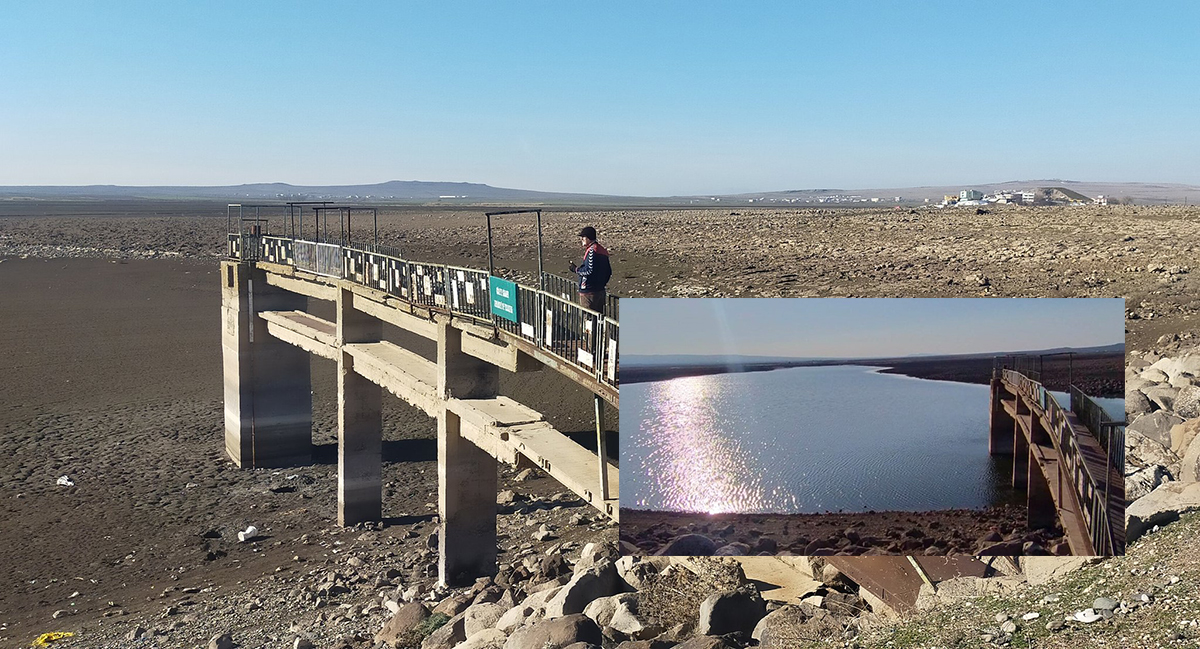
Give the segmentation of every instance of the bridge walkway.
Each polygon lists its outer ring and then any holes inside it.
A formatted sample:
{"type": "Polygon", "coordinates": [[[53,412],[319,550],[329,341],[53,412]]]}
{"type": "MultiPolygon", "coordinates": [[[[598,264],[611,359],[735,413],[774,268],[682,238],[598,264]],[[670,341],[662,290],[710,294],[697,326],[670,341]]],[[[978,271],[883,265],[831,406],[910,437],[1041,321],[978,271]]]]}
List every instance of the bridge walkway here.
{"type": "MultiPolygon", "coordinates": [[[[1078,412],[1064,407],[1039,383],[1013,370],[1003,369],[993,380],[992,452],[1014,455],[1013,485],[1029,492],[1030,526],[1048,525],[1045,499],[1051,501],[1072,553],[1078,555],[1094,555],[1099,551],[1121,553],[1124,547],[1124,476],[1101,442],[1078,412]]],[[[1084,395],[1072,393],[1071,408],[1098,409],[1097,405],[1084,395]]],[[[1092,421],[1114,432],[1121,425],[1089,412],[1092,421]]],[[[1107,431],[1109,444],[1124,435],[1107,431]]]]}

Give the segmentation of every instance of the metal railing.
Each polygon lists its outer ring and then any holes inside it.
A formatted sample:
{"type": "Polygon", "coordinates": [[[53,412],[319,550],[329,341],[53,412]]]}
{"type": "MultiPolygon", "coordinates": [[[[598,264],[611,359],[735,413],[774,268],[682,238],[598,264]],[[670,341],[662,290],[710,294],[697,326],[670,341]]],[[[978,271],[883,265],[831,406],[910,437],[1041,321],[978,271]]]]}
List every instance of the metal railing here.
{"type": "Polygon", "coordinates": [[[341,278],[343,274],[341,258],[341,246],[333,244],[299,240],[292,240],[293,260],[291,266],[320,275],[341,278]]]}
{"type": "Polygon", "coordinates": [[[1106,450],[1110,466],[1120,472],[1124,472],[1125,462],[1125,421],[1113,421],[1103,408],[1073,384],[1070,388],[1070,397],[1071,409],[1092,433],[1106,450]]]}
{"type": "Polygon", "coordinates": [[[618,388],[618,351],[619,329],[615,296],[608,296],[609,311],[603,315],[578,305],[578,291],[573,282],[547,273],[544,278],[554,278],[554,290],[542,290],[517,284],[516,322],[492,314],[489,276],[486,270],[404,259],[396,248],[366,243],[349,245],[273,236],[256,236],[234,233],[229,235],[229,256],[244,261],[266,260],[325,276],[345,279],[426,307],[472,318],[520,337],[561,361],[590,376],[603,385],[618,388]]]}
{"type": "MultiPolygon", "coordinates": [[[[542,278],[547,292],[572,302],[579,303],[578,281],[569,279],[547,272],[542,272],[542,278]]],[[[619,297],[610,294],[606,294],[604,315],[615,319],[619,318],[618,310],[619,304],[619,297]]]]}
{"type": "Polygon", "coordinates": [[[1080,504],[1081,514],[1087,524],[1093,548],[1098,555],[1112,555],[1123,550],[1113,532],[1108,513],[1108,501],[1111,495],[1108,489],[1109,476],[1096,476],[1085,461],[1073,428],[1064,409],[1042,384],[1015,370],[1003,369],[1002,374],[1004,381],[1015,387],[1018,395],[1039,406],[1044,414],[1048,424],[1048,431],[1060,456],[1060,480],[1064,469],[1068,472],[1080,504]],[[1105,485],[1104,491],[1100,487],[1101,483],[1105,485]]]}

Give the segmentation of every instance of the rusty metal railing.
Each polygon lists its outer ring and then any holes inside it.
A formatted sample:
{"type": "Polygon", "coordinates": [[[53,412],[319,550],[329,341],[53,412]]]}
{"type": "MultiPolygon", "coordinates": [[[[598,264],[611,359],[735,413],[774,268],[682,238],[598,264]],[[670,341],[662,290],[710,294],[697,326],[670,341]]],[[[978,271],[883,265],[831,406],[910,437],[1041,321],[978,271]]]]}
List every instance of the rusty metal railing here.
{"type": "Polygon", "coordinates": [[[1064,468],[1071,477],[1073,489],[1079,501],[1082,516],[1087,524],[1093,549],[1099,555],[1113,555],[1124,551],[1123,545],[1114,533],[1108,513],[1109,500],[1112,496],[1109,486],[1109,476],[1096,476],[1084,459],[1077,437],[1064,409],[1042,384],[1015,370],[1003,369],[1001,375],[1004,381],[1015,388],[1019,396],[1040,407],[1048,424],[1048,431],[1061,458],[1060,473],[1064,468]]]}
{"type": "Polygon", "coordinates": [[[1103,408],[1073,384],[1070,388],[1070,397],[1071,409],[1106,450],[1110,466],[1120,472],[1124,472],[1125,462],[1125,421],[1113,421],[1103,408]]]}
{"type": "Polygon", "coordinates": [[[619,375],[617,297],[608,296],[608,313],[601,314],[579,306],[577,287],[569,280],[546,273],[543,278],[554,278],[552,291],[517,284],[517,318],[515,322],[492,314],[488,272],[484,270],[403,259],[398,249],[369,243],[353,244],[231,233],[229,237],[229,257],[248,261],[266,260],[329,277],[343,278],[419,305],[490,323],[496,328],[521,337],[555,358],[590,376],[602,385],[617,388],[619,375]]]}

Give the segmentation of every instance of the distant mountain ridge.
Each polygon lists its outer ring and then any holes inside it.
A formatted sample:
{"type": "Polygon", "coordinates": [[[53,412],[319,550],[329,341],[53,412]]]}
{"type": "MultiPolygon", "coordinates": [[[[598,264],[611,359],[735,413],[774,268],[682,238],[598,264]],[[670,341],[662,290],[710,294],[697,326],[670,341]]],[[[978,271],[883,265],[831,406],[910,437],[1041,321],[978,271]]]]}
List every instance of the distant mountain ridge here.
{"type": "Polygon", "coordinates": [[[1066,347],[1034,350],[981,352],[960,354],[917,354],[901,356],[809,357],[774,356],[724,355],[696,355],[680,354],[658,355],[639,355],[627,354],[622,356],[622,364],[628,367],[637,366],[671,366],[728,364],[746,365],[751,364],[791,362],[877,360],[884,359],[932,360],[952,358],[987,357],[1007,354],[1024,355],[1036,355],[1059,354],[1069,352],[1080,354],[1123,353],[1125,349],[1125,343],[1116,343],[1109,345],[1076,348],[1066,347]]]}
{"type": "Polygon", "coordinates": [[[635,196],[555,192],[497,187],[473,182],[393,181],[370,184],[338,185],[295,185],[279,182],[215,186],[129,186],[107,185],[55,186],[0,186],[0,199],[59,199],[82,200],[122,199],[206,199],[236,202],[283,202],[291,200],[328,200],[334,202],[376,203],[425,203],[434,202],[455,204],[498,203],[593,205],[754,206],[761,204],[775,206],[792,204],[809,205],[838,196],[857,196],[867,202],[843,203],[852,206],[876,206],[899,204],[923,204],[927,198],[932,204],[948,194],[957,195],[962,189],[975,189],[986,193],[1054,188],[1089,198],[1101,196],[1132,199],[1140,203],[1194,203],[1200,200],[1200,185],[1161,183],[1108,183],[1049,179],[993,183],[863,189],[797,189],[721,195],[635,196]]]}
{"type": "Polygon", "coordinates": [[[372,202],[457,200],[476,201],[585,201],[612,198],[599,195],[546,192],[493,187],[485,184],[464,182],[388,181],[383,183],[350,185],[294,185],[280,182],[217,186],[128,186],[106,185],[64,186],[18,186],[0,187],[0,197],[59,198],[109,198],[188,199],[207,198],[227,200],[246,200],[279,202],[290,200],[319,200],[372,202]]]}

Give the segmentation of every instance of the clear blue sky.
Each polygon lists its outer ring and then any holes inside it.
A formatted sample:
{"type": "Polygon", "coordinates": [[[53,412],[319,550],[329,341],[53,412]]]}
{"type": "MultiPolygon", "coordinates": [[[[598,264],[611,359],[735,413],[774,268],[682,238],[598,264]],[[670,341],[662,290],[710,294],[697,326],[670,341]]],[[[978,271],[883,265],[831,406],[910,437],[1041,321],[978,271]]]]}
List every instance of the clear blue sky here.
{"type": "Polygon", "coordinates": [[[856,357],[1023,351],[1067,346],[1081,347],[1122,343],[1125,335],[1124,299],[832,299],[635,299],[622,301],[622,352],[627,355],[681,354],[811,357],[856,357]]]}
{"type": "Polygon", "coordinates": [[[1200,136],[1196,112],[1200,102],[1200,2],[695,2],[160,2],[1,2],[0,184],[220,184],[281,181],[297,184],[334,184],[404,180],[467,181],[541,190],[656,195],[832,187],[859,188],[1051,178],[1105,181],[1200,182],[1200,136]]]}

